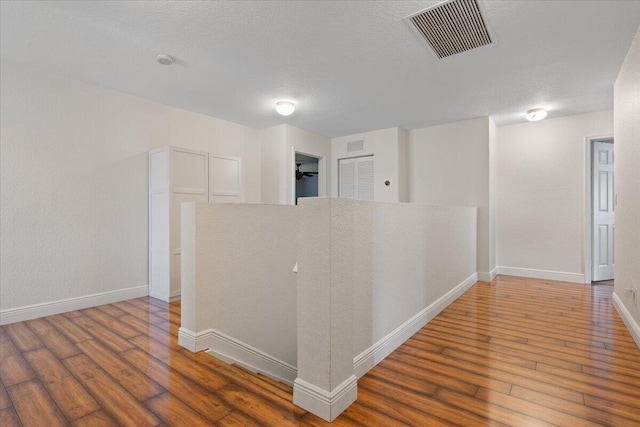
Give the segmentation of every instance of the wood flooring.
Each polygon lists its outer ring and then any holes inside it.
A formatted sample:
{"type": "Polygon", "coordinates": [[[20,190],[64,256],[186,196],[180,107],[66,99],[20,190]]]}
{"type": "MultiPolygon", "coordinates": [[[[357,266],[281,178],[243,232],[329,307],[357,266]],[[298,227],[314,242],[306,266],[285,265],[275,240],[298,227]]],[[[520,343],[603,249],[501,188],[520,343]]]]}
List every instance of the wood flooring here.
{"type": "MultiPolygon", "coordinates": [[[[480,281],[358,382],[358,400],[332,424],[339,426],[432,426],[451,425],[474,426],[640,426],[640,352],[612,306],[612,288],[500,276],[490,284],[480,281]]],[[[220,361],[204,353],[193,354],[177,345],[180,310],[179,303],[166,304],[152,298],[142,298],[4,326],[0,330],[0,426],[188,426],[325,425],[329,424],[293,405],[291,387],[220,361]]]]}

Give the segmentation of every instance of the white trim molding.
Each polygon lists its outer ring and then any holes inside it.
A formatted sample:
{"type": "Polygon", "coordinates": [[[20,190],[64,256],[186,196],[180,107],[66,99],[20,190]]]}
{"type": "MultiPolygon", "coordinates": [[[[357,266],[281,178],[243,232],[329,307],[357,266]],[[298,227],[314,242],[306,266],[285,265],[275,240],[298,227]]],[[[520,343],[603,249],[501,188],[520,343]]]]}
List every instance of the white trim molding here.
{"type": "Polygon", "coordinates": [[[203,351],[208,349],[209,345],[210,337],[213,333],[213,329],[208,329],[197,333],[182,327],[180,327],[178,333],[178,341],[179,345],[193,352],[203,351]]]}
{"type": "Polygon", "coordinates": [[[478,281],[478,274],[474,273],[444,295],[409,319],[389,334],[361,353],[354,358],[354,373],[358,379],[360,378],[397,348],[420,329],[459,297],[478,281]]]}
{"type": "Polygon", "coordinates": [[[54,301],[7,309],[0,311],[0,325],[9,324],[67,312],[77,310],[108,304],[120,301],[142,297],[149,295],[149,285],[128,288],[77,297],[54,301]]]}
{"type": "Polygon", "coordinates": [[[266,353],[214,329],[209,329],[195,333],[182,327],[179,330],[179,345],[193,352],[205,351],[212,356],[230,364],[237,364],[255,373],[261,373],[271,378],[292,386],[297,375],[297,368],[266,353]]]}
{"type": "Polygon", "coordinates": [[[357,379],[355,375],[352,375],[330,392],[298,378],[294,380],[293,403],[298,406],[320,417],[326,421],[331,422],[337,418],[341,413],[357,399],[357,379]]]}
{"type": "Polygon", "coordinates": [[[636,344],[640,349],[640,327],[617,294],[614,292],[612,296],[614,306],[619,314],[630,333],[636,344]]]}
{"type": "Polygon", "coordinates": [[[480,281],[489,282],[491,281],[497,276],[498,272],[498,267],[495,267],[494,269],[489,272],[478,272],[478,280],[480,281]]]}
{"type": "Polygon", "coordinates": [[[497,273],[503,275],[515,276],[540,279],[545,280],[563,281],[568,282],[584,284],[585,282],[585,275],[580,273],[575,273],[554,271],[534,269],[513,267],[497,266],[497,273]]]}

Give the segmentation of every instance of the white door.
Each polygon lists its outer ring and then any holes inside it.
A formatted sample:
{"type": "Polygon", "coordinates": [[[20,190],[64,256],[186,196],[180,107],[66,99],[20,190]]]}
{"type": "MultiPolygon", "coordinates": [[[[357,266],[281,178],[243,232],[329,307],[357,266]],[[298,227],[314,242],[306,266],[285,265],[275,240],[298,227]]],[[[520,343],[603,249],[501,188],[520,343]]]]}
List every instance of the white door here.
{"type": "Polygon", "coordinates": [[[603,142],[595,141],[593,147],[593,166],[592,171],[593,193],[593,222],[593,241],[592,264],[593,268],[592,281],[612,280],[614,276],[614,191],[614,143],[610,142],[603,142]]]}
{"type": "Polygon", "coordinates": [[[366,156],[339,160],[339,197],[345,197],[363,200],[374,200],[374,160],[373,156],[366,156]]]}

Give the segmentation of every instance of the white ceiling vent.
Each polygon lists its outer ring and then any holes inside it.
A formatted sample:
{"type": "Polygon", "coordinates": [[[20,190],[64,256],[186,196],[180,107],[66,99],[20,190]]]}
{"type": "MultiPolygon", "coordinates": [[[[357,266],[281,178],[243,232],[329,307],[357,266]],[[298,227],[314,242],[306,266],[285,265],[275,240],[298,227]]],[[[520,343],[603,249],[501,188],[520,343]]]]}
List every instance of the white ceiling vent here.
{"type": "Polygon", "coordinates": [[[347,143],[347,152],[363,151],[364,147],[364,142],[365,141],[362,140],[358,141],[352,141],[347,143]]]}
{"type": "Polygon", "coordinates": [[[414,15],[409,18],[418,31],[422,34],[440,59],[486,45],[491,44],[492,40],[481,13],[477,0],[453,0],[436,6],[414,15]]]}

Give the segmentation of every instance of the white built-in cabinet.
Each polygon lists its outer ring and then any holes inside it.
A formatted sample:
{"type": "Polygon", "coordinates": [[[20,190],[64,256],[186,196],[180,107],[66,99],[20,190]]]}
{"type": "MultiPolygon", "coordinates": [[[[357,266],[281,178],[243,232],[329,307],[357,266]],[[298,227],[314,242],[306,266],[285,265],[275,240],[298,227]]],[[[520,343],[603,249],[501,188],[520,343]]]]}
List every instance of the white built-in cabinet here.
{"type": "Polygon", "coordinates": [[[209,190],[209,168],[208,153],[204,152],[173,147],[163,147],[149,152],[149,264],[150,296],[166,301],[178,299],[181,291],[180,284],[181,255],[180,240],[180,222],[181,202],[207,202],[209,190]]]}
{"type": "Polygon", "coordinates": [[[185,202],[241,202],[240,158],[219,156],[196,150],[168,146],[149,151],[149,290],[150,296],[166,301],[179,299],[181,292],[180,274],[181,268],[181,204],[185,202]]]}

